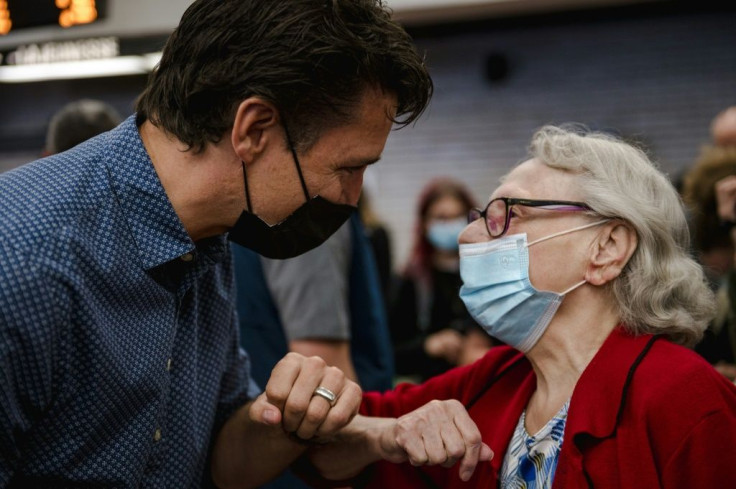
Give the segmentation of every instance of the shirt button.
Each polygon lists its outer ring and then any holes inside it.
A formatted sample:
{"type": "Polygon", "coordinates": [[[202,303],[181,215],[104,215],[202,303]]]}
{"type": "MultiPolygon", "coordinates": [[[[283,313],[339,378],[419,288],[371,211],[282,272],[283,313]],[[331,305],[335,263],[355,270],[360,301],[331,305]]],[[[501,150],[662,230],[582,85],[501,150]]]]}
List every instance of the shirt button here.
{"type": "Polygon", "coordinates": [[[194,257],[195,256],[191,253],[187,253],[181,256],[181,260],[185,262],[189,262],[193,261],[194,257]]]}
{"type": "Polygon", "coordinates": [[[166,365],[166,369],[167,371],[171,371],[172,367],[172,360],[170,357],[167,361],[166,365]]]}
{"type": "Polygon", "coordinates": [[[154,441],[156,442],[160,441],[160,440],[162,436],[161,429],[159,428],[157,428],[154,433],[154,441]]]}

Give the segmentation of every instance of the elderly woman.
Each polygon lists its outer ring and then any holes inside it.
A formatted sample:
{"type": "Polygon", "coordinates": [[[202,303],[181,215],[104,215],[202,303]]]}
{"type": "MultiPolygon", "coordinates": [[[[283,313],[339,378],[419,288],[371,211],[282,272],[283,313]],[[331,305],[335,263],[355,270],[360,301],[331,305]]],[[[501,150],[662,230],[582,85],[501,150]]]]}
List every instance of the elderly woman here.
{"type": "Polygon", "coordinates": [[[673,187],[640,150],[606,135],[548,126],[534,134],[530,158],[512,170],[460,236],[462,297],[470,312],[489,334],[509,345],[494,348],[480,360],[417,385],[404,384],[387,393],[366,393],[361,412],[333,443],[313,450],[311,460],[326,479],[358,478],[369,487],[598,488],[665,488],[736,487],[736,387],[687,347],[699,339],[714,310],[713,298],[700,267],[688,256],[688,231],[681,203],[673,187]]]}

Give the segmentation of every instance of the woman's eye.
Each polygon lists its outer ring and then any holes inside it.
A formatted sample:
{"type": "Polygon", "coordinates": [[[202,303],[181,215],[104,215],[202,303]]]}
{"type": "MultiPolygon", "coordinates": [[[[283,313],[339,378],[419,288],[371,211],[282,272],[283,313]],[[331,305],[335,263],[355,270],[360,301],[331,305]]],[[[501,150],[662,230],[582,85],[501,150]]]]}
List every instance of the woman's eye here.
{"type": "Polygon", "coordinates": [[[509,219],[511,219],[515,217],[516,217],[516,215],[513,209],[510,209],[509,212],[509,219]]]}

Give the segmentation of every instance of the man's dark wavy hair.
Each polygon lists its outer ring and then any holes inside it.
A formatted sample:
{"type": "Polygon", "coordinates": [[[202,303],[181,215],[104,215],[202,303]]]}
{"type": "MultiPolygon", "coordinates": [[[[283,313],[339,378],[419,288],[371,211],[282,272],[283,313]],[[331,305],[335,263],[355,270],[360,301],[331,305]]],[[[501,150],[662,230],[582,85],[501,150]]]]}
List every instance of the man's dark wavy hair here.
{"type": "Polygon", "coordinates": [[[299,150],[308,150],[325,130],[350,122],[353,112],[366,88],[373,85],[398,97],[398,108],[395,123],[402,125],[410,124],[425,110],[432,93],[433,85],[423,60],[406,31],[390,18],[390,12],[381,0],[197,0],[185,12],[180,23],[166,43],[161,60],[136,104],[139,123],[146,120],[176,137],[195,151],[201,151],[208,142],[217,143],[232,125],[239,102],[251,96],[258,96],[274,104],[289,127],[290,136],[299,150]]]}

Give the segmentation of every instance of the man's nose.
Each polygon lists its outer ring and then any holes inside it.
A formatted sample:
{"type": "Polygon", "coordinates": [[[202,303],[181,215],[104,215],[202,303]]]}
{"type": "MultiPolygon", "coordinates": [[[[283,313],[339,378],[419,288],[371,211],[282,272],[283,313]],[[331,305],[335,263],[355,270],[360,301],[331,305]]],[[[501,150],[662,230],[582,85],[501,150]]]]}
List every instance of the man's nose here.
{"type": "Polygon", "coordinates": [[[356,206],[363,189],[363,183],[364,169],[353,174],[350,181],[343,187],[342,194],[343,199],[339,203],[356,206]]]}

